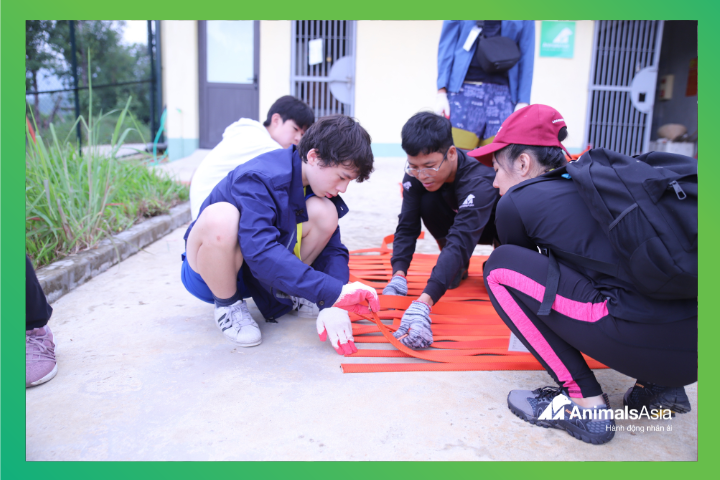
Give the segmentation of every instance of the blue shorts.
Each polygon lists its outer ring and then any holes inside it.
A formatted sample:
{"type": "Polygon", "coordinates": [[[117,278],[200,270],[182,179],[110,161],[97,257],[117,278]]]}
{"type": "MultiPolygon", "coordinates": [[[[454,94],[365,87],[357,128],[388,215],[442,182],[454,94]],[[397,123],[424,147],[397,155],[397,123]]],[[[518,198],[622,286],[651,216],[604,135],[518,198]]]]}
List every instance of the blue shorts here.
{"type": "MultiPolygon", "coordinates": [[[[195,272],[190,266],[187,260],[185,252],[182,256],[183,263],[181,269],[181,279],[183,284],[188,291],[197,298],[208,303],[214,303],[214,297],[211,291],[199,273],[195,272]]],[[[243,270],[248,268],[245,262],[237,275],[237,288],[239,293],[243,299],[248,298],[252,296],[243,279],[243,270]]],[[[291,250],[296,255],[298,259],[301,259],[300,254],[300,250],[302,238],[302,224],[297,224],[297,233],[296,242],[291,250]]],[[[305,194],[305,200],[315,195],[313,193],[305,194]]]]}
{"type": "MultiPolygon", "coordinates": [[[[458,93],[448,93],[448,99],[451,114],[450,119],[453,128],[470,132],[478,137],[479,145],[489,143],[496,134],[507,117],[513,112],[514,106],[512,102],[509,87],[505,85],[484,83],[479,85],[464,83],[458,93]]],[[[454,138],[459,148],[468,149],[476,148],[478,145],[464,145],[462,140],[454,138]]]]}
{"type": "MultiPolygon", "coordinates": [[[[214,297],[211,291],[201,276],[190,267],[185,254],[182,254],[183,261],[181,271],[181,279],[183,284],[188,291],[197,298],[207,303],[214,303],[214,297]]],[[[243,280],[243,270],[241,267],[237,277],[237,289],[242,298],[247,298],[251,297],[250,293],[243,280]]]]}

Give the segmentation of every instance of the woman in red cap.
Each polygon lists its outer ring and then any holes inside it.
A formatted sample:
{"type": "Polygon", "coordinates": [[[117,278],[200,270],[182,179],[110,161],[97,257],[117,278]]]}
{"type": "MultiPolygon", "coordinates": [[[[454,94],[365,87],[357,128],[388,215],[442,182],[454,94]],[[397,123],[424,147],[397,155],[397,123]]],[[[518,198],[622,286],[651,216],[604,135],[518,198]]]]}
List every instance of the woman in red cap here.
{"type": "Polygon", "coordinates": [[[697,381],[697,300],[656,300],[639,293],[633,285],[608,275],[561,260],[556,295],[552,302],[543,302],[548,278],[550,258],[539,252],[560,251],[616,265],[618,261],[608,238],[585,204],[572,181],[561,178],[550,182],[547,173],[566,164],[562,140],[568,135],[565,121],[555,109],[544,105],[531,105],[515,112],[506,120],[492,143],[468,153],[496,171],[494,185],[502,196],[496,210],[496,229],[501,246],[494,250],[484,267],[484,280],[493,305],[512,332],[545,368],[559,386],[527,390],[512,390],[508,396],[508,406],[513,413],[531,424],[561,429],[588,443],[601,444],[613,439],[618,410],[611,411],[608,399],[583,357],[582,353],[624,374],[639,379],[625,394],[623,402],[629,410],[652,415],[653,410],[665,419],[673,412],[687,413],[691,408],[684,386],[697,381]]]}

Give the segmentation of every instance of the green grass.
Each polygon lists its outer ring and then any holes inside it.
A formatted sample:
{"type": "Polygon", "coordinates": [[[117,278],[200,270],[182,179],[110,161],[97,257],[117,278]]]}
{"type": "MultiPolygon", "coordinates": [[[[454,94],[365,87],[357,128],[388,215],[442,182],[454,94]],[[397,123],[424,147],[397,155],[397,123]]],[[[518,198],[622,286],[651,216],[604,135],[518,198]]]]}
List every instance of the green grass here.
{"type": "Polygon", "coordinates": [[[93,117],[90,110],[87,122],[81,115],[64,136],[60,136],[52,124],[49,128],[49,138],[45,139],[38,134],[34,143],[28,131],[26,157],[26,251],[38,268],[68,255],[91,248],[103,239],[126,229],[145,218],[167,213],[171,207],[188,199],[188,187],[175,182],[162,172],[150,170],[144,161],[120,161],[115,156],[121,145],[135,134],[142,138],[142,129],[128,112],[130,98],[124,109],[93,117]],[[83,130],[83,136],[89,141],[81,156],[76,147],[75,126],[78,122],[83,130]],[[111,145],[111,154],[105,155],[94,147],[99,144],[111,145]],[[108,121],[115,121],[112,130],[107,128],[108,121]],[[125,127],[126,123],[134,124],[133,128],[125,127]]]}
{"type": "MultiPolygon", "coordinates": [[[[103,120],[97,125],[98,129],[95,141],[99,144],[109,144],[113,133],[121,112],[117,111],[103,117],[103,120]]],[[[68,137],[74,142],[76,138],[76,132],[75,127],[76,123],[72,117],[68,116],[56,119],[58,120],[52,124],[59,139],[68,137]]],[[[150,138],[150,129],[149,125],[139,123],[139,131],[133,128],[123,143],[144,143],[152,141],[150,138]]],[[[42,136],[46,138],[53,138],[49,128],[45,129],[41,127],[39,129],[42,136]]],[[[83,138],[83,146],[88,141],[86,133],[81,128],[81,134],[83,138]]]]}

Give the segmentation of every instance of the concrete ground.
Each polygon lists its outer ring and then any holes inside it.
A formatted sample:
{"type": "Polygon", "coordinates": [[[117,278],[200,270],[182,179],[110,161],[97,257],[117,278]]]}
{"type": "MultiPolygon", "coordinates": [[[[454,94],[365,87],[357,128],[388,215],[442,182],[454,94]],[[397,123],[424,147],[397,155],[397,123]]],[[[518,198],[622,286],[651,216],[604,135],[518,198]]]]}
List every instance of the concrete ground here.
{"type": "Polygon", "coordinates": [[[171,162],[161,164],[154,168],[161,170],[168,174],[173,178],[183,183],[189,184],[196,168],[209,153],[212,150],[206,149],[198,149],[188,157],[171,162]]]}
{"type": "MultiPolygon", "coordinates": [[[[563,432],[531,426],[515,417],[506,407],[506,396],[510,389],[531,389],[552,383],[546,372],[437,372],[342,374],[339,363],[389,362],[385,359],[343,359],[329,345],[318,340],[314,320],[287,315],[276,324],[265,323],[251,301],[251,312],[262,330],[263,344],[243,350],[223,340],[213,321],[213,307],[194,298],[184,290],[179,278],[184,228],[179,229],[56,301],[50,324],[56,337],[59,374],[53,381],[26,391],[26,460],[636,460],[697,460],[697,384],[687,387],[694,411],[666,421],[618,421],[623,428],[607,446],[586,445],[563,432]],[[649,426],[662,426],[664,431],[648,431],[649,426]]],[[[382,237],[394,231],[401,201],[402,158],[380,158],[370,182],[351,185],[344,197],[352,211],[340,221],[344,241],[350,249],[378,246],[382,237]]],[[[620,408],[625,391],[634,380],[609,369],[596,372],[614,407],[620,408]]],[[[432,253],[438,251],[433,239],[419,241],[418,251],[432,253]]],[[[363,348],[383,348],[362,343],[363,348]]]]}

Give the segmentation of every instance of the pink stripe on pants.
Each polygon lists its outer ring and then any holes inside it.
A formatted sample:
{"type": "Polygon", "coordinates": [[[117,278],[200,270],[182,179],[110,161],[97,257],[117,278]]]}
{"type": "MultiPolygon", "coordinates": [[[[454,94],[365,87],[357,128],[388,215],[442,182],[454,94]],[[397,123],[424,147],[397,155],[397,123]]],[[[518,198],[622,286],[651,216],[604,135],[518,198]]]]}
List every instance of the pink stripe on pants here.
{"type": "MultiPolygon", "coordinates": [[[[513,299],[506,287],[510,287],[527,295],[541,303],[545,292],[545,287],[526,276],[508,269],[499,268],[492,271],[487,279],[488,283],[493,295],[504,311],[522,335],[553,371],[558,379],[568,390],[571,397],[583,397],[580,389],[564,364],[537,328],[513,299]]],[[[557,295],[551,309],[576,320],[590,322],[595,322],[608,315],[606,301],[596,304],[579,302],[557,295]]]]}

